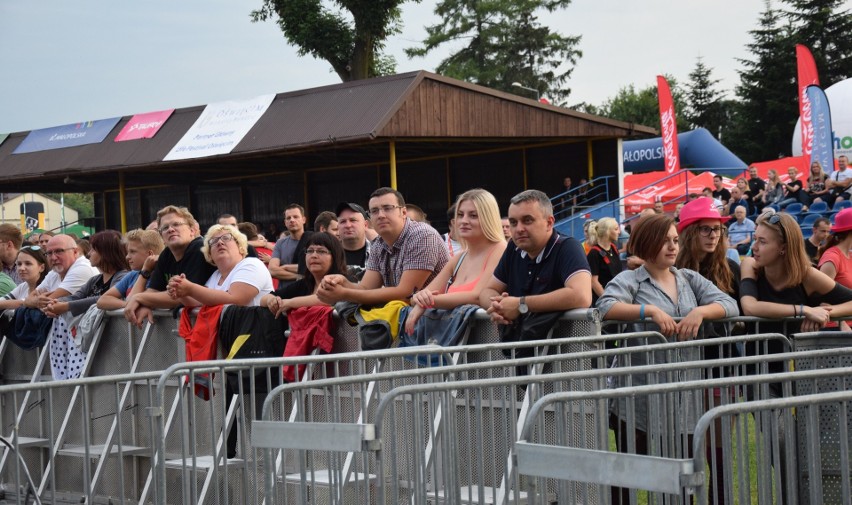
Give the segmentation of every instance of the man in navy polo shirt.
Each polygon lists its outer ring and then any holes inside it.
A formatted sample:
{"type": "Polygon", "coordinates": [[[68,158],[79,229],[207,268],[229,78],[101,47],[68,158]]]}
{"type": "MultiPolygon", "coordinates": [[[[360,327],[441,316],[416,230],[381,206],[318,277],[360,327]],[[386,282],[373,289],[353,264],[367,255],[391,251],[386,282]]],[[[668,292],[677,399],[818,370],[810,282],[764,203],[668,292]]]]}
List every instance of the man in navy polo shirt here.
{"type": "Polygon", "coordinates": [[[592,294],[590,269],[582,247],[575,239],[559,235],[553,228],[554,220],[552,204],[546,194],[537,190],[527,190],[513,197],[509,209],[509,219],[512,238],[494,272],[493,278],[480,295],[480,305],[488,311],[493,321],[502,324],[509,324],[523,314],[530,313],[564,311],[576,308],[587,308],[591,304],[592,294]]]}

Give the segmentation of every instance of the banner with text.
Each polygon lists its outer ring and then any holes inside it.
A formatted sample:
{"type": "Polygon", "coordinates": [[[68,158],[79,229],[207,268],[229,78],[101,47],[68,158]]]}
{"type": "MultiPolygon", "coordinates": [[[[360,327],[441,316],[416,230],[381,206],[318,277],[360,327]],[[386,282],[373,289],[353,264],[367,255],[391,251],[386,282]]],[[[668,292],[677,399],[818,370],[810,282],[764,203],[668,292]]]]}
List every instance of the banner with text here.
{"type": "Polygon", "coordinates": [[[134,115],[122,129],[116,137],[114,142],[152,138],[174,111],[174,109],[167,110],[134,115]]]}
{"type": "Polygon", "coordinates": [[[14,150],[12,154],[28,153],[98,143],[104,140],[121,118],[112,118],[66,125],[36,130],[31,131],[18,147],[14,150]]]}
{"type": "Polygon", "coordinates": [[[663,76],[657,76],[659,109],[660,114],[661,134],[663,143],[664,165],[667,173],[672,173],[680,168],[680,163],[679,148],[677,134],[675,108],[669,85],[663,76]]]}
{"type": "Polygon", "coordinates": [[[819,81],[815,62],[811,53],[807,47],[797,43],[796,48],[797,64],[798,100],[801,123],[802,154],[807,157],[811,155],[814,137],[811,106],[807,93],[807,88],[812,85],[819,85],[819,81]]]}
{"type": "Polygon", "coordinates": [[[810,162],[818,161],[826,172],[830,173],[834,168],[834,146],[832,130],[830,108],[828,100],[824,92],[819,86],[813,85],[807,87],[806,94],[810,104],[813,132],[812,139],[812,150],[810,154],[810,162]]]}
{"type": "Polygon", "coordinates": [[[274,99],[275,94],[270,94],[243,101],[231,101],[208,104],[195,123],[165,157],[164,161],[188,159],[230,153],[265,112],[274,99]]]}

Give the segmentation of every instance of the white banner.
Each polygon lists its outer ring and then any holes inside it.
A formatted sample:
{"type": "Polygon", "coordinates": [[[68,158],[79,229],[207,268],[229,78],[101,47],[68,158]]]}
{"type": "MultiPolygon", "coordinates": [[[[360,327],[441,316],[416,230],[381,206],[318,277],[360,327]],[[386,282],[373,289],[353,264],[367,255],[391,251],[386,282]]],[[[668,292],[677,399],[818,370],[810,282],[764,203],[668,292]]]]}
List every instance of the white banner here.
{"type": "Polygon", "coordinates": [[[195,123],[165,157],[164,161],[178,160],[196,158],[230,153],[256,123],[265,112],[274,99],[275,94],[269,94],[242,101],[230,101],[208,104],[195,123]]]}

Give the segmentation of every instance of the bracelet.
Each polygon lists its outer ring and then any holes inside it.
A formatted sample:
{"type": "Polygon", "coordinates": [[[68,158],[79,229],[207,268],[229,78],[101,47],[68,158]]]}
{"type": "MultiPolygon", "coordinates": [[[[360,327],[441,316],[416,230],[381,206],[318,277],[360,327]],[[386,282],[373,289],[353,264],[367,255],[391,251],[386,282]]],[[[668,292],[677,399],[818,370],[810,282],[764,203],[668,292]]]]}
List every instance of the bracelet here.
{"type": "Polygon", "coordinates": [[[800,310],[799,314],[800,316],[804,316],[804,311],[803,309],[804,305],[803,302],[800,306],[800,310]]]}
{"type": "Polygon", "coordinates": [[[640,312],[639,316],[640,320],[645,320],[645,304],[640,304],[640,312]]]}

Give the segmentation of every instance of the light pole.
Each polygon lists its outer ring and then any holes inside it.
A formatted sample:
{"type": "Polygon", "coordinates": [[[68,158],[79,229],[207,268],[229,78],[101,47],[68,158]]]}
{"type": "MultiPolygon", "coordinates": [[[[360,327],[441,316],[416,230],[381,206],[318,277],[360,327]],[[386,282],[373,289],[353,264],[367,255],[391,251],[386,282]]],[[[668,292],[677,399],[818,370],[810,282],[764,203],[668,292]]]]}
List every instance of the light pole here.
{"type": "Polygon", "coordinates": [[[536,98],[536,102],[540,100],[540,93],[537,89],[529,87],[523,85],[519,82],[512,82],[511,86],[535,93],[536,98]]]}

